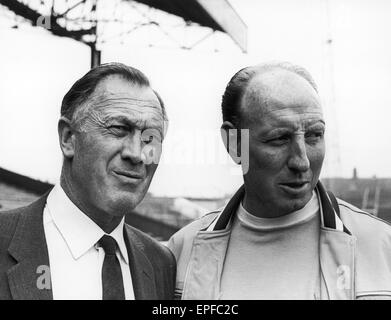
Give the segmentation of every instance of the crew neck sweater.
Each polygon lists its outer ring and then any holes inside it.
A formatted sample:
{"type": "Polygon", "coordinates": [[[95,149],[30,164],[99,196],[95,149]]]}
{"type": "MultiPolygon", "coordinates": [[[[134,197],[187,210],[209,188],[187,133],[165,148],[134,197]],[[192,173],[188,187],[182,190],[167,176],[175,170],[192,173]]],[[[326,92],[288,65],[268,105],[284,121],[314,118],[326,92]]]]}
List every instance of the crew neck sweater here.
{"type": "Polygon", "coordinates": [[[320,278],[319,263],[319,231],[320,225],[319,204],[315,192],[310,201],[301,209],[281,217],[273,218],[261,218],[246,211],[241,203],[238,208],[232,224],[231,234],[222,273],[220,299],[276,299],[280,300],[293,299],[307,300],[319,298],[319,282],[320,278]]]}

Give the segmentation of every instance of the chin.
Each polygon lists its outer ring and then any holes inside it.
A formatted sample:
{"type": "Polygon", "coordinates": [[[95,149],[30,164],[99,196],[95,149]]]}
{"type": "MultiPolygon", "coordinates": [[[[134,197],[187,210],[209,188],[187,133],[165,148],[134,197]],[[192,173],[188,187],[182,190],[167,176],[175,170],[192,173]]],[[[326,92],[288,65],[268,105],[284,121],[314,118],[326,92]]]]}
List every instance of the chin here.
{"type": "Polygon", "coordinates": [[[292,201],[291,206],[291,212],[299,210],[303,208],[304,208],[311,198],[310,196],[308,199],[307,195],[306,197],[292,201]]]}
{"type": "Polygon", "coordinates": [[[116,216],[122,216],[128,213],[129,213],[141,202],[142,198],[138,197],[135,195],[127,195],[125,196],[118,196],[114,198],[110,199],[110,200],[107,207],[111,215],[116,216]]]}
{"type": "Polygon", "coordinates": [[[298,202],[293,203],[292,207],[291,208],[291,212],[293,212],[301,209],[305,207],[306,203],[302,201],[298,202]]]}

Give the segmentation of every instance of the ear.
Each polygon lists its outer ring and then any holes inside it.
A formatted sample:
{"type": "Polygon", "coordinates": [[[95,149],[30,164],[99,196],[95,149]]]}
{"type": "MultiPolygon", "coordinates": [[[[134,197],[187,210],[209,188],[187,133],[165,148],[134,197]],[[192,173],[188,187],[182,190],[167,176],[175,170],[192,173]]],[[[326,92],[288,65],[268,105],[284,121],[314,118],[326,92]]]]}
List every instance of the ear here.
{"type": "Polygon", "coordinates": [[[226,121],[222,124],[221,129],[221,134],[223,142],[227,151],[231,157],[233,161],[237,164],[241,164],[241,144],[240,129],[237,129],[231,122],[227,121],[226,121]]]}
{"type": "Polygon", "coordinates": [[[74,155],[75,145],[75,137],[74,135],[75,133],[71,126],[71,121],[65,117],[61,117],[58,123],[58,133],[59,137],[60,147],[65,158],[72,159],[74,155]]]}

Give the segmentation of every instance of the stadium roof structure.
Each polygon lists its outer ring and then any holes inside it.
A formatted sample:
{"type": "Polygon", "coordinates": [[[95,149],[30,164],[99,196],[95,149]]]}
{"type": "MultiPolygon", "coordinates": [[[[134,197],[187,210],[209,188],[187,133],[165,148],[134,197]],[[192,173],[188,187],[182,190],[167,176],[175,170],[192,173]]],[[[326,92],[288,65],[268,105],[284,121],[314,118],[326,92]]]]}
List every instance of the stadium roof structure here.
{"type": "Polygon", "coordinates": [[[185,21],[189,21],[197,23],[202,26],[208,27],[214,30],[227,33],[235,42],[239,46],[244,53],[247,49],[247,26],[227,0],[136,0],[136,1],[183,18],[185,21]]]}
{"type": "MultiPolygon", "coordinates": [[[[94,17],[96,11],[98,0],[63,0],[62,2],[51,0],[42,0],[38,1],[30,0],[0,0],[0,4],[6,7],[17,15],[31,22],[32,26],[37,26],[46,27],[53,35],[71,38],[86,44],[91,47],[91,67],[100,64],[100,52],[96,49],[98,18],[94,17]],[[85,20],[83,24],[74,25],[73,21],[78,20],[70,16],[80,7],[90,12],[92,18],[85,20]],[[53,8],[61,2],[63,8],[60,13],[53,8]],[[50,12],[49,16],[42,13],[45,9],[50,12]]],[[[225,33],[236,43],[244,53],[247,49],[247,27],[246,25],[231,5],[228,0],[120,0],[125,3],[136,3],[145,5],[151,8],[157,9],[181,18],[188,24],[195,24],[225,33]]]]}

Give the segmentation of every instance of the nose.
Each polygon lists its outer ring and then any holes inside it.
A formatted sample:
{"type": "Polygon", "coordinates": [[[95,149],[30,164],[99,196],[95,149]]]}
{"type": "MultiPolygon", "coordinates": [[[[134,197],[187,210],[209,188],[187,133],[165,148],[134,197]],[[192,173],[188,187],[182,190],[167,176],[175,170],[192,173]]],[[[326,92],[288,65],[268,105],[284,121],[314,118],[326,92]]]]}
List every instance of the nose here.
{"type": "Polygon", "coordinates": [[[124,139],[122,143],[121,156],[123,160],[129,160],[134,164],[138,164],[143,162],[144,160],[142,149],[143,147],[141,139],[141,130],[136,130],[132,133],[134,134],[129,135],[124,139]]]}
{"type": "Polygon", "coordinates": [[[306,172],[310,167],[310,163],[307,154],[305,139],[303,135],[299,135],[301,136],[296,136],[292,143],[290,156],[288,160],[288,167],[292,170],[299,172],[306,172]]]}

